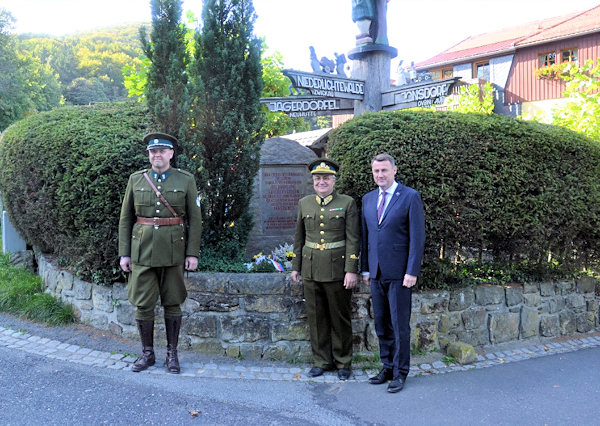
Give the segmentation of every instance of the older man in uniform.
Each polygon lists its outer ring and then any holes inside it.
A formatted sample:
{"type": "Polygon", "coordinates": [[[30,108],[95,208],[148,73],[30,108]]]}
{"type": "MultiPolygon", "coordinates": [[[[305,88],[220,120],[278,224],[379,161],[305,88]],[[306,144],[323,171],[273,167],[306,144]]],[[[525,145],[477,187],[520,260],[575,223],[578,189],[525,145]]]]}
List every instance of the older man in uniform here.
{"type": "Polygon", "coordinates": [[[177,142],[173,136],[161,133],[153,133],[144,137],[152,168],[133,173],[129,178],[123,200],[119,224],[119,245],[120,265],[123,271],[130,273],[128,297],[131,304],[137,307],[135,316],[142,343],[143,353],[132,366],[132,371],[139,372],[155,364],[155,357],[153,345],[154,325],[154,310],[159,296],[163,307],[167,342],[166,366],[169,372],[177,374],[180,370],[177,349],[182,313],[180,306],[187,296],[184,280],[184,270],[193,270],[197,268],[202,225],[200,204],[194,175],[182,170],[171,168],[170,161],[174,154],[174,146],[177,142]]]}
{"type": "Polygon", "coordinates": [[[313,184],[316,194],[302,198],[299,203],[294,246],[294,254],[291,277],[294,282],[299,282],[302,276],[304,284],[304,294],[309,324],[311,345],[315,364],[308,373],[310,377],[316,377],[337,367],[339,380],[347,380],[351,374],[352,347],[351,302],[352,289],[356,286],[358,278],[358,261],[360,234],[359,214],[355,202],[351,197],[337,193],[333,190],[339,166],[329,159],[319,159],[310,163],[308,167],[313,178],[313,184]]]}

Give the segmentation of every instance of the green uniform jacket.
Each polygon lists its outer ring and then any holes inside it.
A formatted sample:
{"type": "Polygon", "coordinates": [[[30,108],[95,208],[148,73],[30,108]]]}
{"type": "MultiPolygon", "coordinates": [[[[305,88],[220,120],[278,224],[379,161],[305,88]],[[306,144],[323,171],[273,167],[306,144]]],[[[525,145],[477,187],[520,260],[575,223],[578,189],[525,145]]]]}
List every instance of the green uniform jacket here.
{"type": "Polygon", "coordinates": [[[174,217],[167,207],[161,202],[142,174],[147,171],[152,180],[152,170],[144,170],[133,173],[129,178],[122,205],[119,226],[119,256],[131,256],[132,263],[152,267],[163,267],[179,265],[183,264],[187,256],[198,256],[200,245],[202,226],[201,211],[195,179],[192,174],[182,170],[171,168],[168,177],[161,182],[153,181],[157,188],[179,216],[185,217],[185,225],[157,226],[136,224],[137,217],[158,218],[174,217]]]}
{"type": "Polygon", "coordinates": [[[303,198],[299,201],[298,213],[295,233],[294,252],[295,256],[292,262],[292,269],[299,272],[304,279],[322,282],[342,281],[346,272],[358,273],[358,256],[360,252],[360,226],[358,210],[355,202],[350,196],[338,194],[334,191],[330,197],[326,197],[323,205],[318,204],[316,195],[310,195],[303,198]],[[345,240],[345,246],[326,249],[306,247],[305,242],[320,244],[333,243],[345,240]]]}

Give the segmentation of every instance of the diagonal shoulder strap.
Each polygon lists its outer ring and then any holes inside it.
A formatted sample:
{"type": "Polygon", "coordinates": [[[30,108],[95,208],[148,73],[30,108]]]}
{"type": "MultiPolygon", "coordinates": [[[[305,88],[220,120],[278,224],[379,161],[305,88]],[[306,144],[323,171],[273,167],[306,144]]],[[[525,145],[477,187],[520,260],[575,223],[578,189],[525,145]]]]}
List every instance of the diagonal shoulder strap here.
{"type": "Polygon", "coordinates": [[[164,197],[158,190],[149,177],[146,171],[145,173],[144,171],[143,175],[153,190],[172,214],[174,217],[178,217],[177,213],[176,213],[172,207],[164,197]]]}

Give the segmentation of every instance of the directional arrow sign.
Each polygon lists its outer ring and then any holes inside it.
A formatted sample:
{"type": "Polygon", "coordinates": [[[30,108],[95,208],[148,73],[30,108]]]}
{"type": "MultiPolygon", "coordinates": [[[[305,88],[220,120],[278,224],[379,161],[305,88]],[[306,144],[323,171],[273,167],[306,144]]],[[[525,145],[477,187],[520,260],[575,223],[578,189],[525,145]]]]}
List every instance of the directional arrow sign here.
{"type": "Polygon", "coordinates": [[[382,93],[382,104],[384,110],[394,110],[415,107],[428,107],[439,104],[443,104],[444,100],[451,92],[452,88],[460,78],[454,77],[449,79],[421,82],[395,87],[392,90],[382,93]]]}
{"type": "Polygon", "coordinates": [[[307,117],[321,115],[353,114],[353,101],[349,99],[341,99],[321,97],[297,96],[283,97],[261,98],[260,102],[266,105],[271,112],[283,112],[287,114],[291,117],[307,117]]]}
{"type": "Polygon", "coordinates": [[[309,73],[290,69],[281,71],[292,81],[292,85],[297,89],[304,89],[314,96],[325,96],[335,98],[363,100],[364,94],[364,81],[358,80],[354,80],[333,75],[309,73]]]}

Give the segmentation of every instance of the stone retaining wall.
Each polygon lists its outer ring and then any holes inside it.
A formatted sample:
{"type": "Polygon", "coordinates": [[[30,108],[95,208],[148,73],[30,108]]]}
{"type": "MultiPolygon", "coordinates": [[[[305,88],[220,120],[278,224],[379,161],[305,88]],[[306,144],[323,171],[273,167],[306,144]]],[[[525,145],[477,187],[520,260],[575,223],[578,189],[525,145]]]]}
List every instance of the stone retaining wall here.
{"type": "MultiPolygon", "coordinates": [[[[532,283],[497,286],[486,285],[450,291],[414,292],[411,323],[413,346],[426,350],[445,349],[450,342],[460,341],[479,346],[514,341],[583,333],[599,329],[600,286],[592,278],[546,283],[532,283]]],[[[184,316],[180,346],[203,352],[249,359],[292,360],[309,360],[311,356],[302,290],[302,286],[292,283],[288,274],[267,273],[261,274],[189,273],[185,279],[189,295],[183,306],[184,316]]],[[[137,338],[133,307],[128,303],[125,283],[116,283],[111,287],[97,285],[86,282],[55,266],[49,257],[37,253],[38,270],[47,292],[72,305],[80,321],[93,327],[126,337],[137,338]]],[[[377,342],[373,326],[369,288],[362,285],[353,294],[354,352],[378,351],[377,342]]],[[[161,308],[157,306],[157,344],[164,344],[164,328],[161,308]]]]}

